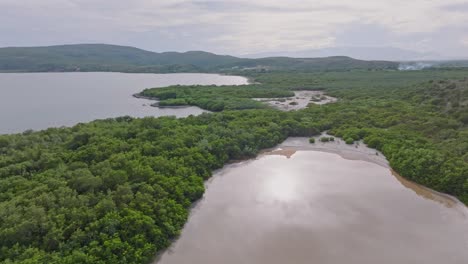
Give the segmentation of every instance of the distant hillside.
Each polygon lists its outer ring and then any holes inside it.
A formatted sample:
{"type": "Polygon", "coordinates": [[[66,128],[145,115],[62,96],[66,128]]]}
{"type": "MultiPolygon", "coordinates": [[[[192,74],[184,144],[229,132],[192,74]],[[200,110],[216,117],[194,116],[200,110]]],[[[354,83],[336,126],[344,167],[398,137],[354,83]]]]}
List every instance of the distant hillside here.
{"type": "Polygon", "coordinates": [[[79,44],[75,45],[67,45],[43,47],[16,47],[0,48],[0,72],[38,72],[61,71],[110,71],[133,72],[153,72],[157,73],[174,72],[224,72],[234,70],[258,70],[265,71],[284,70],[309,71],[364,69],[394,69],[398,68],[398,63],[383,61],[367,61],[357,60],[347,57],[337,57],[306,59],[278,57],[255,59],[239,58],[231,56],[221,55],[200,51],[191,51],[183,53],[173,52],[156,53],[132,47],[101,44],[79,44]]]}
{"type": "Polygon", "coordinates": [[[391,69],[397,69],[399,64],[398,62],[382,61],[368,61],[358,60],[344,56],[332,56],[334,57],[316,58],[300,58],[278,57],[274,57],[255,59],[249,59],[230,65],[226,65],[225,69],[229,67],[247,70],[254,70],[252,69],[267,71],[301,71],[305,72],[322,71],[330,71],[360,69],[372,70],[391,69]]]}
{"type": "Polygon", "coordinates": [[[358,47],[360,46],[350,47],[343,46],[339,47],[335,47],[297,51],[286,51],[249,54],[242,57],[255,58],[283,56],[298,58],[310,58],[336,56],[346,56],[362,60],[379,60],[402,61],[417,60],[415,61],[424,60],[440,60],[455,59],[432,52],[422,52],[391,47],[358,47]]]}
{"type": "Polygon", "coordinates": [[[0,71],[92,71],[96,70],[105,71],[155,72],[192,71],[201,71],[206,67],[215,67],[222,64],[233,63],[240,60],[234,57],[216,55],[211,53],[194,51],[183,53],[170,52],[162,53],[157,53],[143,50],[131,47],[101,44],[80,44],[76,45],[67,45],[43,47],[18,47],[0,48],[0,71]]]}

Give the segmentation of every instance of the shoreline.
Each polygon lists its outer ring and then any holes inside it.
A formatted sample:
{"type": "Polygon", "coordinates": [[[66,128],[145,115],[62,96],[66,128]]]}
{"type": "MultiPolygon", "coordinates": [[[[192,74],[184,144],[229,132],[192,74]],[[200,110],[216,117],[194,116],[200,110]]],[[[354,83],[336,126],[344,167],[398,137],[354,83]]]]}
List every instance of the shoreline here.
{"type": "Polygon", "coordinates": [[[316,139],[315,143],[309,143],[309,138],[305,137],[290,137],[273,148],[266,149],[261,151],[256,158],[266,155],[281,155],[289,158],[298,151],[316,151],[336,154],[345,159],[352,160],[359,160],[376,164],[389,169],[391,173],[400,184],[406,188],[411,190],[419,196],[425,199],[437,202],[442,204],[448,208],[458,207],[457,209],[463,214],[468,215],[468,207],[456,197],[445,193],[439,192],[426,186],[419,184],[408,179],[393,170],[385,156],[380,152],[374,149],[367,147],[362,141],[352,144],[347,144],[340,138],[335,137],[335,141],[327,142],[320,142],[319,138],[323,136],[331,136],[325,133],[321,133],[323,134],[312,137],[316,139]]]}
{"type": "Polygon", "coordinates": [[[143,99],[153,101],[155,102],[151,104],[149,104],[149,106],[164,109],[164,108],[173,109],[180,109],[185,108],[196,107],[201,109],[206,112],[211,112],[207,110],[194,105],[189,105],[171,106],[160,106],[159,104],[159,100],[155,98],[141,95],[138,93],[131,95],[135,98],[139,99],[143,99]]]}
{"type": "MultiPolygon", "coordinates": [[[[448,208],[455,210],[462,217],[468,217],[468,207],[455,197],[444,193],[441,193],[411,181],[403,177],[391,169],[385,156],[376,150],[368,147],[363,143],[359,142],[351,145],[347,144],[339,138],[335,137],[335,141],[310,143],[308,137],[288,137],[282,142],[271,148],[267,148],[260,151],[255,157],[238,160],[232,160],[227,162],[220,168],[212,171],[210,177],[204,181],[205,191],[203,196],[191,204],[188,219],[181,232],[178,236],[173,238],[170,245],[166,248],[158,251],[152,259],[151,263],[155,264],[162,260],[165,253],[175,251],[177,243],[181,238],[187,224],[198,210],[206,199],[206,194],[217,177],[223,177],[223,172],[248,164],[269,155],[279,155],[289,159],[297,152],[305,152],[312,151],[336,154],[345,159],[352,160],[358,160],[373,163],[388,170],[388,176],[394,179],[404,189],[406,189],[426,201],[436,203],[448,208]]],[[[322,136],[329,136],[325,133],[314,137],[316,139],[322,136]]]]}

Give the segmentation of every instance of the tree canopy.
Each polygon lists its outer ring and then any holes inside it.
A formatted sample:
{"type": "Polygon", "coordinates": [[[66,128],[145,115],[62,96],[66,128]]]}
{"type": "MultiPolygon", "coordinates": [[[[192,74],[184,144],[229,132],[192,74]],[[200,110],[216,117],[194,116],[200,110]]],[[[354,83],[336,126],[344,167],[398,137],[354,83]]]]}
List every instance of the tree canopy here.
{"type": "Polygon", "coordinates": [[[42,131],[0,136],[0,263],[148,263],[157,252],[167,247],[173,238],[177,236],[187,219],[190,206],[204,194],[204,181],[210,177],[213,170],[221,167],[229,161],[253,157],[262,149],[272,147],[290,136],[313,136],[325,131],[350,143],[361,140],[370,147],[381,151],[388,159],[392,168],[407,178],[439,191],[452,194],[468,204],[468,134],[466,115],[468,82],[466,70],[407,72],[338,72],[318,74],[266,73],[254,73],[250,77],[261,84],[231,87],[200,86],[188,87],[173,87],[146,90],[141,94],[158,98],[163,102],[195,105],[218,112],[178,119],[173,117],[141,118],[122,117],[79,124],[70,128],[52,128],[42,131]],[[269,108],[250,98],[290,96],[292,89],[321,89],[340,100],[336,103],[319,106],[312,104],[307,108],[299,111],[283,112],[269,108]]]}

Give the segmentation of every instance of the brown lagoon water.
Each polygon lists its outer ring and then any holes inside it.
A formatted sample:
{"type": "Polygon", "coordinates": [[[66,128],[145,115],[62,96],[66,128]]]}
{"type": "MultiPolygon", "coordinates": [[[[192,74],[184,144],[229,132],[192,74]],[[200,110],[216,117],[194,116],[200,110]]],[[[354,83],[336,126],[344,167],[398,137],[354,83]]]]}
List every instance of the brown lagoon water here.
{"type": "Polygon", "coordinates": [[[212,84],[221,85],[238,85],[247,83],[247,79],[243,77],[208,74],[145,74],[105,73],[100,72],[96,73],[0,73],[0,134],[21,132],[28,129],[40,130],[50,127],[70,126],[80,122],[87,122],[93,120],[127,115],[135,117],[172,115],[182,117],[201,114],[203,110],[197,107],[171,108],[156,108],[150,106],[151,100],[133,98],[132,95],[146,88],[174,85],[191,85],[195,84],[206,85],[212,84]]]}
{"type": "Polygon", "coordinates": [[[290,138],[276,149],[264,153],[256,159],[229,165],[217,172],[207,184],[207,190],[203,198],[195,207],[179,239],[154,262],[164,264],[198,263],[251,264],[277,264],[292,263],[296,264],[377,263],[399,264],[434,263],[468,264],[468,209],[455,199],[407,181],[391,172],[383,155],[361,145],[350,146],[339,140],[333,143],[308,144],[306,138],[290,138]]]}

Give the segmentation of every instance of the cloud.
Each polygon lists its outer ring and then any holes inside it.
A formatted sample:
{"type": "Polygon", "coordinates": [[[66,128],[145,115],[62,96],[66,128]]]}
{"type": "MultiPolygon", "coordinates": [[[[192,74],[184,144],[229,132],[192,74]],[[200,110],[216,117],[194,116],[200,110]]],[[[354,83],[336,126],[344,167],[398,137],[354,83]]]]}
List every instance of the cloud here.
{"type": "Polygon", "coordinates": [[[462,37],[460,41],[462,45],[468,47],[468,35],[463,37],[462,37]]]}
{"type": "MultiPolygon", "coordinates": [[[[286,1],[270,0],[171,0],[162,1],[142,0],[41,0],[0,0],[0,33],[3,37],[0,41],[0,45],[41,45],[76,42],[96,42],[132,45],[153,50],[161,50],[171,48],[170,41],[174,42],[173,48],[179,50],[203,49],[223,53],[237,54],[284,50],[297,50],[348,45],[398,46],[402,48],[423,49],[430,49],[433,43],[443,50],[444,44],[439,40],[449,35],[451,39],[453,34],[466,35],[466,28],[459,27],[468,23],[468,16],[459,10],[468,10],[466,1],[452,0],[362,0],[358,1],[352,0],[290,0],[286,1]],[[443,30],[456,28],[447,33],[443,30]]],[[[467,51],[462,42],[456,40],[458,53],[467,51]]],[[[453,48],[453,42],[445,45],[453,48]]]]}

